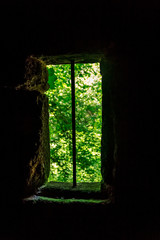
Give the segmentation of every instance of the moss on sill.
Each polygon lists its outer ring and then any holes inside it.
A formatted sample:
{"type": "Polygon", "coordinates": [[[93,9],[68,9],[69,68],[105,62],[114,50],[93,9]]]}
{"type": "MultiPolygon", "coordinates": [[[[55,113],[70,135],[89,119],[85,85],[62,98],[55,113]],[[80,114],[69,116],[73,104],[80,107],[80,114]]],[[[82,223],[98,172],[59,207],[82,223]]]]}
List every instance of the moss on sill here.
{"type": "Polygon", "coordinates": [[[107,205],[111,203],[109,199],[102,200],[92,199],[76,199],[74,198],[70,199],[56,198],[52,198],[40,196],[38,196],[34,195],[36,196],[32,196],[28,198],[26,198],[25,197],[24,202],[32,202],[34,204],[38,203],[51,204],[59,204],[63,205],[76,204],[81,204],[93,206],[94,205],[107,205]]]}

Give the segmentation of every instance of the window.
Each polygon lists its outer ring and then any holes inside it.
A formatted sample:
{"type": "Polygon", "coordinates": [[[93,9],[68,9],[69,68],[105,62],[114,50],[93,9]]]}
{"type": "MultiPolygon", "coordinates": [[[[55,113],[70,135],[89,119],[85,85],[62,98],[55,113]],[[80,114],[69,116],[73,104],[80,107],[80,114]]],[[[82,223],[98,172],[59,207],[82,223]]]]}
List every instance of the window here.
{"type": "Polygon", "coordinates": [[[51,65],[47,65],[49,76],[49,81],[50,88],[47,93],[49,99],[50,127],[50,143],[51,165],[51,169],[49,179],[49,181],[62,182],[72,182],[75,187],[77,182],[101,182],[101,137],[102,115],[102,91],[100,69],[100,63],[88,63],[86,64],[82,63],[76,64],[72,59],[71,64],[51,65]]]}
{"type": "MultiPolygon", "coordinates": [[[[32,101],[35,108],[35,119],[39,121],[39,125],[35,132],[35,142],[33,152],[33,156],[27,163],[26,171],[25,175],[27,176],[26,183],[27,194],[33,192],[41,186],[44,187],[43,191],[40,196],[44,196],[44,191],[47,191],[45,196],[49,196],[48,187],[51,192],[52,197],[58,197],[57,191],[66,189],[73,194],[75,198],[75,191],[80,191],[86,193],[93,192],[100,193],[100,199],[104,193],[104,198],[113,198],[114,192],[114,183],[115,179],[113,174],[116,168],[115,163],[115,136],[113,106],[112,98],[113,96],[111,90],[113,87],[111,83],[113,79],[114,68],[113,63],[108,61],[101,54],[76,54],[64,56],[47,56],[35,57],[31,56],[27,58],[26,62],[25,83],[16,87],[16,89],[27,90],[27,94],[33,97],[32,101]],[[88,146],[87,141],[93,143],[90,138],[93,134],[89,134],[89,137],[84,139],[83,131],[77,131],[86,125],[85,118],[98,120],[93,113],[92,109],[89,109],[87,104],[83,104],[77,101],[85,98],[77,97],[78,87],[85,86],[80,94],[82,97],[84,92],[87,97],[85,102],[89,103],[93,96],[85,90],[95,88],[89,82],[87,87],[83,84],[76,85],[78,83],[77,78],[76,68],[81,67],[85,63],[98,63],[103,77],[102,85],[99,81],[99,89],[96,93],[98,97],[103,98],[102,104],[98,104],[97,109],[102,113],[102,119],[97,123],[100,127],[100,132],[96,133],[97,138],[100,140],[98,145],[100,150],[99,153],[99,167],[93,167],[98,171],[100,178],[98,181],[90,178],[96,175],[94,171],[88,171],[88,176],[86,176],[86,170],[82,163],[88,163],[84,160],[87,155],[89,162],[88,166],[92,167],[88,170],[93,170],[92,158],[86,154],[92,152],[94,157],[97,156],[96,151],[88,151],[88,146]],[[60,185],[50,182],[46,184],[47,180],[52,181],[49,175],[50,165],[49,133],[48,104],[48,98],[56,100],[56,92],[51,96],[49,91],[47,92],[48,86],[47,81],[55,88],[61,96],[61,91],[54,85],[61,86],[66,95],[62,95],[60,100],[58,96],[56,103],[53,100],[53,108],[59,116],[58,122],[55,116],[55,111],[50,114],[54,116],[50,120],[50,129],[54,130],[60,126],[57,123],[63,119],[67,121],[67,127],[62,124],[62,130],[67,133],[69,141],[68,149],[69,155],[60,158],[62,167],[57,169],[57,159],[55,156],[51,165],[51,171],[53,165],[53,181],[60,182],[60,185]],[[76,177],[77,187],[73,189],[73,162],[72,158],[73,154],[72,139],[72,115],[71,80],[72,79],[75,74],[75,99],[76,141],[76,177]],[[52,74],[54,79],[57,79],[55,72],[58,71],[65,74],[65,78],[62,73],[63,81],[50,81],[48,77],[47,65],[52,74]],[[68,105],[63,105],[63,111],[59,108],[60,112],[56,110],[56,104],[65,99],[66,96],[68,105]],[[56,179],[58,170],[64,176],[64,171],[66,175],[64,180],[60,180],[61,175],[56,179]],[[59,70],[59,64],[65,68],[70,67],[68,72],[63,69],[59,70]],[[50,68],[49,65],[54,65],[58,70],[50,68]],[[67,113],[69,118],[64,117],[61,113],[67,113]],[[85,121],[81,121],[81,126],[76,122],[80,119],[85,121]],[[72,62],[72,78],[71,77],[71,60],[72,62]],[[85,111],[81,111],[82,104],[82,110],[85,105],[85,111]],[[69,168],[65,165],[68,161],[69,168]],[[69,90],[69,96],[65,93],[69,90]],[[68,85],[65,84],[68,78],[68,85]],[[69,78],[66,77],[68,73],[69,78]],[[77,115],[81,113],[83,115],[77,115]],[[84,144],[78,144],[82,142],[84,144]],[[102,126],[102,135],[101,133],[102,126]]],[[[63,150],[63,143],[65,139],[59,135],[59,137],[54,136],[54,141],[50,142],[53,147],[51,151],[60,153],[60,151],[65,155],[66,146],[63,150]],[[55,150],[55,145],[58,141],[61,145],[55,150]]],[[[85,67],[80,72],[79,78],[87,82],[85,75],[86,70],[85,67]]],[[[61,131],[57,130],[53,132],[59,133],[61,131]]],[[[89,128],[86,132],[91,133],[89,128]]],[[[77,198],[81,195],[79,192],[77,198]]],[[[96,106],[94,103],[91,107],[96,106]]],[[[60,193],[59,197],[63,196],[60,193]]],[[[92,98],[95,100],[98,98],[92,98]]]]}

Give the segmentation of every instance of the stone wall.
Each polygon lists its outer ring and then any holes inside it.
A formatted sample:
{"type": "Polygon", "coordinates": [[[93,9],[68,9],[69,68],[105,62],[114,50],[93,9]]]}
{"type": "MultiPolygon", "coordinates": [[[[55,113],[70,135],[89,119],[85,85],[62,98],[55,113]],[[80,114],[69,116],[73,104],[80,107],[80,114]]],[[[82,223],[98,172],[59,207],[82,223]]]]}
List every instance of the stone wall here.
{"type": "Polygon", "coordinates": [[[49,145],[48,106],[48,100],[44,93],[47,88],[48,76],[44,63],[35,58],[30,57],[26,59],[25,70],[23,79],[23,83],[14,87],[12,86],[3,88],[1,94],[1,102],[5,102],[2,108],[2,126],[1,124],[2,129],[1,133],[3,137],[2,145],[4,160],[3,168],[7,170],[1,175],[2,180],[1,181],[3,187],[7,181],[7,188],[5,191],[9,188],[13,191],[13,195],[24,196],[34,193],[38,186],[42,185],[47,179],[49,175],[50,155],[49,145]]]}
{"type": "Polygon", "coordinates": [[[128,76],[128,70],[127,72],[128,65],[127,56],[124,51],[124,56],[119,54],[115,55],[115,53],[111,55],[107,54],[101,64],[102,80],[102,89],[103,93],[102,104],[102,154],[102,177],[103,175],[102,189],[107,187],[109,192],[116,194],[119,187],[119,177],[121,169],[121,166],[123,166],[123,162],[126,162],[128,158],[128,148],[127,144],[128,138],[128,109],[129,105],[128,92],[129,81],[128,76]]]}
{"type": "MultiPolygon", "coordinates": [[[[46,69],[46,65],[38,59],[31,56],[27,58],[25,68],[24,84],[17,86],[16,88],[18,92],[25,91],[28,99],[28,103],[30,102],[31,106],[28,106],[28,109],[33,113],[26,116],[22,119],[26,122],[25,129],[21,131],[22,134],[27,131],[28,141],[31,145],[28,149],[32,155],[28,156],[26,159],[24,167],[25,184],[24,191],[25,195],[33,193],[37,190],[36,189],[47,181],[49,175],[50,163],[49,133],[49,123],[48,104],[48,100],[44,92],[48,89],[48,73],[46,69]]],[[[22,104],[21,111],[27,112],[26,111],[22,104]]],[[[16,118],[20,120],[20,116],[16,118]]],[[[24,149],[27,149],[26,144],[24,149]]],[[[25,152],[23,148],[23,153],[25,152]]]]}
{"type": "MultiPolygon", "coordinates": [[[[116,199],[120,206],[114,205],[114,218],[112,213],[108,216],[108,209],[104,214],[97,217],[97,224],[101,218],[100,225],[95,225],[96,239],[103,233],[102,239],[106,239],[107,234],[114,239],[147,239],[148,235],[152,239],[159,239],[159,184],[160,180],[159,167],[159,82],[160,75],[159,60],[159,6],[158,1],[117,1],[102,1],[94,2],[62,1],[16,1],[0,1],[1,11],[0,17],[1,27],[1,58],[2,62],[0,76],[0,106],[1,164],[0,178],[1,188],[1,209],[8,203],[4,216],[6,216],[6,227],[7,231],[9,219],[6,214],[10,205],[22,199],[22,195],[29,195],[46,180],[48,173],[49,160],[45,169],[43,163],[44,156],[40,157],[45,145],[45,159],[49,159],[48,148],[48,141],[44,144],[43,135],[48,136],[47,128],[47,121],[42,120],[46,102],[43,92],[47,85],[41,86],[41,78],[36,79],[36,85],[32,79],[28,82],[24,77],[26,73],[25,67],[28,56],[52,56],[61,54],[102,52],[106,57],[106,61],[101,64],[104,86],[103,107],[104,111],[103,134],[107,140],[102,139],[103,159],[103,164],[106,168],[106,172],[102,172],[106,184],[115,187],[116,199]],[[103,230],[98,232],[96,226],[103,230]]],[[[57,237],[62,229],[71,229],[70,224],[75,215],[75,209],[71,207],[69,222],[60,204],[57,214],[58,220],[54,216],[56,206],[50,214],[50,206],[47,213],[45,207],[35,213],[35,237],[41,237],[39,223],[42,217],[41,212],[45,215],[45,225],[44,232],[49,231],[51,236],[57,231],[57,237]],[[48,227],[47,220],[52,224],[53,229],[48,227]],[[54,218],[55,225],[49,220],[54,218]],[[63,222],[62,227],[58,223],[63,222]],[[59,226],[58,230],[54,226],[59,226]]],[[[80,227],[75,229],[81,230],[79,236],[89,238],[89,234],[82,223],[85,217],[85,227],[88,228],[90,214],[86,215],[77,215],[80,227]]],[[[27,207],[28,216],[26,222],[30,223],[32,212],[32,207],[27,207]]],[[[96,220],[97,207],[94,209],[90,209],[96,220]]],[[[20,239],[22,240],[29,227],[28,224],[20,239]]],[[[13,206],[14,212],[16,217],[17,211],[13,206]]],[[[6,239],[11,238],[12,233],[6,239]]]]}

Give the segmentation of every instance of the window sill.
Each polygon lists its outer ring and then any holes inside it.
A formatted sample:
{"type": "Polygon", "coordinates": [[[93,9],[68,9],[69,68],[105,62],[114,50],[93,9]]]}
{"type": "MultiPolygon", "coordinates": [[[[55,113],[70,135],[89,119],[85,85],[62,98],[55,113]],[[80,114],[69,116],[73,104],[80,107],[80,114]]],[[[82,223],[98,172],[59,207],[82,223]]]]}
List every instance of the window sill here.
{"type": "Polygon", "coordinates": [[[23,199],[24,203],[28,203],[29,205],[36,204],[51,206],[70,206],[70,205],[78,207],[79,206],[98,206],[107,207],[107,208],[112,205],[112,201],[111,200],[106,194],[106,192],[101,191],[101,183],[77,183],[77,186],[73,188],[72,183],[66,183],[50,182],[45,185],[39,188],[39,190],[36,195],[23,199]]]}
{"type": "Polygon", "coordinates": [[[106,192],[101,191],[101,183],[77,183],[77,186],[75,187],[72,186],[72,183],[64,183],[54,182],[50,182],[40,188],[37,194],[38,196],[50,198],[61,199],[83,199],[90,200],[88,199],[100,200],[104,200],[108,199],[108,196],[106,194],[106,192]]]}

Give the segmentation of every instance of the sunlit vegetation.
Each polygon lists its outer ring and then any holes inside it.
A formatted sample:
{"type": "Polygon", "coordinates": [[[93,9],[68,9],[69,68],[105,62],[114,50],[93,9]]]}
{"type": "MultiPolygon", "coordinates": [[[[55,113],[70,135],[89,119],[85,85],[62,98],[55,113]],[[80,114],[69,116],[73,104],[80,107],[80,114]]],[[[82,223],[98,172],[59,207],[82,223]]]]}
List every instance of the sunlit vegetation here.
{"type": "MultiPolygon", "coordinates": [[[[77,168],[77,182],[101,182],[101,140],[102,110],[102,96],[100,68],[99,63],[89,64],[75,64],[75,75],[76,115],[76,148],[77,156],[76,154],[77,168]]],[[[49,81],[50,88],[46,93],[49,100],[49,119],[50,141],[50,158],[51,156],[50,175],[48,181],[63,182],[72,182],[73,178],[72,168],[72,134],[71,89],[71,68],[70,64],[66,64],[62,65],[48,65],[47,67],[49,75],[49,81]]]]}

